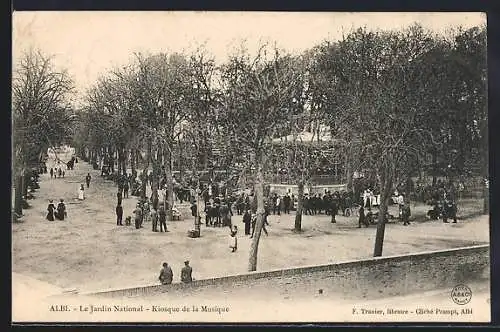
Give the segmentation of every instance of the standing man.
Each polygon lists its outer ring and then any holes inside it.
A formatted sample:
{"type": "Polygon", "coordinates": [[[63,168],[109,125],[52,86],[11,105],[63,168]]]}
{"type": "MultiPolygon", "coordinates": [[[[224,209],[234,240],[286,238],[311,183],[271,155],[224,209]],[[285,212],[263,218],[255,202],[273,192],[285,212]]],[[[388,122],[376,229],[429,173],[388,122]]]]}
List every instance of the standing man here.
{"type": "Polygon", "coordinates": [[[368,226],[368,225],[365,220],[364,206],[362,204],[359,209],[359,215],[358,224],[358,228],[359,228],[363,227],[360,225],[364,224],[367,228],[368,226]]]}
{"type": "Polygon", "coordinates": [[[50,174],[51,180],[54,176],[54,170],[52,167],[50,170],[50,174]]]}
{"type": "Polygon", "coordinates": [[[136,208],[133,212],[135,217],[135,228],[138,229],[141,227],[142,222],[141,217],[142,219],[142,210],[140,206],[140,204],[137,204],[136,208]]]}
{"type": "Polygon", "coordinates": [[[173,273],[167,262],[163,263],[163,267],[161,271],[160,272],[159,279],[162,285],[164,285],[171,284],[173,280],[173,273]]]}
{"type": "Polygon", "coordinates": [[[165,208],[163,204],[161,204],[160,207],[158,214],[159,218],[160,228],[160,232],[163,232],[163,228],[165,232],[167,232],[166,219],[166,213],[165,208]]]}
{"type": "Polygon", "coordinates": [[[116,207],[117,225],[122,226],[123,208],[119,202],[116,207]]]}
{"type": "Polygon", "coordinates": [[[86,181],[87,188],[89,188],[90,183],[91,181],[91,177],[90,173],[88,173],[85,179],[86,181]]]}
{"type": "Polygon", "coordinates": [[[289,214],[290,212],[290,204],[291,200],[289,195],[288,192],[287,192],[283,199],[284,207],[284,212],[285,214],[289,214]]]}
{"type": "Polygon", "coordinates": [[[158,217],[156,209],[153,207],[151,210],[150,214],[152,223],[152,231],[154,232],[158,232],[158,217]]]}
{"type": "Polygon", "coordinates": [[[305,215],[311,215],[310,203],[310,199],[308,194],[304,194],[303,202],[304,214],[305,215]]]}
{"type": "Polygon", "coordinates": [[[207,227],[212,224],[212,206],[210,198],[209,200],[205,202],[205,211],[204,209],[205,215],[205,224],[207,227]]]}
{"type": "Polygon", "coordinates": [[[252,220],[251,212],[250,210],[246,210],[243,216],[243,221],[245,225],[245,235],[250,235],[250,231],[252,220]]]}
{"type": "Polygon", "coordinates": [[[330,205],[331,223],[336,223],[336,216],[338,213],[339,205],[339,201],[337,196],[335,196],[326,201],[329,201],[330,205]]]}
{"type": "Polygon", "coordinates": [[[186,265],[182,268],[181,273],[181,281],[184,283],[188,283],[192,282],[192,268],[193,267],[189,266],[189,260],[187,260],[183,263],[186,265]]]}
{"type": "Polygon", "coordinates": [[[401,216],[403,221],[403,225],[405,225],[405,226],[410,224],[409,219],[411,212],[410,207],[408,202],[405,202],[405,203],[402,208],[402,214],[401,216]]]}

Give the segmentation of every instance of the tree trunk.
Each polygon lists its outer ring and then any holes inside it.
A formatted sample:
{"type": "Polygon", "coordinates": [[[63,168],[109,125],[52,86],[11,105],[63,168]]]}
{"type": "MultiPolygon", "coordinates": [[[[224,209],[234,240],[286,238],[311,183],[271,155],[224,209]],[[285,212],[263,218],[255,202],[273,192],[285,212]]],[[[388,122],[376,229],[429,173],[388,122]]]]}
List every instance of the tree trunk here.
{"type": "Polygon", "coordinates": [[[142,174],[141,193],[141,197],[142,199],[146,199],[147,195],[146,195],[148,179],[148,171],[150,163],[151,155],[151,144],[152,146],[151,140],[148,140],[147,146],[146,157],[146,164],[143,170],[142,174]]]}
{"type": "Polygon", "coordinates": [[[134,149],[131,149],[130,152],[130,162],[132,173],[135,173],[136,169],[136,160],[135,156],[134,149]]]}
{"type": "Polygon", "coordinates": [[[385,230],[385,215],[387,211],[389,202],[391,195],[393,180],[393,167],[389,164],[393,161],[388,157],[389,161],[386,163],[382,173],[380,187],[380,200],[378,220],[377,227],[374,250],[374,258],[382,255],[385,230]]]}
{"type": "MultiPolygon", "coordinates": [[[[304,188],[304,184],[301,180],[298,184],[298,198],[296,214],[295,218],[295,222],[294,231],[297,232],[301,232],[301,225],[303,209],[303,202],[304,188]]],[[[293,207],[294,202],[291,202],[291,203],[293,207]]]]}
{"type": "Polygon", "coordinates": [[[122,152],[123,156],[122,163],[122,168],[124,176],[126,173],[127,175],[127,164],[128,154],[127,156],[128,150],[124,147],[123,146],[122,152]]]}
{"type": "Polygon", "coordinates": [[[22,182],[22,195],[24,200],[26,196],[27,198],[28,192],[28,186],[30,181],[30,175],[26,174],[26,172],[23,173],[22,182]]]}
{"type": "Polygon", "coordinates": [[[248,272],[256,271],[257,267],[257,263],[258,247],[262,229],[264,222],[264,215],[265,211],[264,206],[264,187],[263,189],[264,182],[263,173],[260,158],[256,158],[256,165],[257,171],[255,184],[254,189],[256,197],[257,207],[256,211],[257,217],[254,235],[252,239],[250,250],[249,260],[248,265],[248,272]]]}
{"type": "Polygon", "coordinates": [[[346,170],[346,190],[349,191],[354,191],[353,184],[353,170],[351,161],[347,161],[346,170]]]}
{"type": "Polygon", "coordinates": [[[489,203],[490,199],[489,186],[489,164],[487,160],[484,164],[486,165],[483,168],[483,181],[482,185],[483,189],[483,214],[489,214],[489,203]],[[488,185],[484,182],[488,180],[488,185]]]}
{"type": "MultiPolygon", "coordinates": [[[[159,148],[155,153],[156,157],[151,161],[153,161],[152,165],[153,169],[153,176],[152,191],[152,195],[153,203],[158,202],[159,198],[158,192],[159,188],[160,166],[162,162],[162,152],[159,148]]],[[[155,205],[155,209],[159,208],[157,207],[159,206],[155,205]]]]}
{"type": "Polygon", "coordinates": [[[438,169],[437,164],[437,152],[433,152],[432,157],[432,167],[433,171],[432,182],[432,186],[435,186],[437,183],[437,173],[438,169]]]}
{"type": "MultiPolygon", "coordinates": [[[[153,164],[153,175],[152,192],[152,196],[151,194],[153,204],[158,201],[159,198],[158,194],[159,184],[159,180],[157,175],[158,171],[156,165],[155,161],[153,164]]],[[[157,208],[157,206],[153,206],[156,208],[157,208]]]]}
{"type": "Polygon", "coordinates": [[[124,167],[124,160],[125,158],[124,151],[120,148],[117,149],[118,155],[118,165],[117,165],[119,175],[120,174],[125,174],[126,171],[124,167]]]}
{"type": "Polygon", "coordinates": [[[173,181],[172,170],[171,153],[168,149],[164,149],[164,161],[166,176],[166,193],[167,191],[166,195],[167,207],[166,205],[167,213],[167,217],[170,222],[173,218],[173,215],[172,210],[174,202],[173,197],[173,181]]]}
{"type": "Polygon", "coordinates": [[[23,178],[22,174],[20,175],[16,175],[15,180],[15,196],[14,209],[15,213],[19,215],[20,217],[22,214],[22,205],[23,197],[22,193],[23,183],[23,178]]]}
{"type": "Polygon", "coordinates": [[[181,142],[179,138],[177,145],[178,146],[179,160],[178,164],[179,170],[179,180],[182,181],[184,177],[184,168],[183,151],[182,143],[181,142]]]}

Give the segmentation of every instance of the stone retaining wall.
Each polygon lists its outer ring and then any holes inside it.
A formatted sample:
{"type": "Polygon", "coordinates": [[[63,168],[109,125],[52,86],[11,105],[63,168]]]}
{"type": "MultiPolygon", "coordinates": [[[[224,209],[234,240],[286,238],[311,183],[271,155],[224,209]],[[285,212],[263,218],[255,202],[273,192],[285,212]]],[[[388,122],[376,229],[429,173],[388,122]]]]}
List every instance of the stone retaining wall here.
{"type": "Polygon", "coordinates": [[[210,279],[196,280],[189,284],[158,285],[106,291],[85,295],[90,295],[102,297],[136,297],[157,295],[164,296],[176,296],[187,293],[203,295],[204,291],[225,293],[229,291],[239,289],[260,288],[271,296],[275,294],[305,293],[312,294],[321,289],[325,292],[342,294],[346,297],[363,298],[373,298],[404,295],[411,293],[451,287],[461,283],[479,280],[489,280],[489,270],[490,262],[489,245],[474,246],[440,251],[425,252],[406,255],[373,258],[326,265],[303,267],[252,273],[210,279]]]}

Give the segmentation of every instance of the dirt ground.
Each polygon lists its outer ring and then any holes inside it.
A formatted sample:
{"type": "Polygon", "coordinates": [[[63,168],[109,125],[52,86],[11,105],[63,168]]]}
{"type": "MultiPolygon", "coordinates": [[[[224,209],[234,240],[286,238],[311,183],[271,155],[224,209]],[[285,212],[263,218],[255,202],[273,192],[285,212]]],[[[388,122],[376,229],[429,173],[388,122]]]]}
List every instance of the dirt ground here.
{"type": "MultiPolygon", "coordinates": [[[[228,246],[229,233],[227,228],[207,228],[202,225],[202,238],[187,238],[187,231],[193,228],[194,220],[189,216],[183,220],[168,222],[169,233],[155,233],[151,231],[151,224],[147,223],[143,229],[137,230],[132,226],[116,226],[115,212],[116,188],[111,181],[106,181],[87,163],[80,161],[73,171],[67,171],[64,179],[53,179],[47,174],[41,175],[40,188],[34,194],[36,199],[29,201],[31,208],[24,211],[22,222],[12,224],[12,270],[19,275],[35,279],[63,289],[77,289],[82,292],[156,284],[162,262],[169,262],[174,272],[174,282],[178,282],[184,259],[190,259],[195,279],[246,273],[251,238],[243,234],[244,225],[241,216],[234,216],[233,223],[239,227],[238,251],[232,254],[228,246]],[[48,198],[56,202],[63,197],[67,204],[68,220],[50,222],[45,219],[48,198]],[[90,188],[86,190],[86,199],[81,202],[77,200],[79,186],[88,172],[93,176],[90,188]]],[[[269,218],[269,236],[262,235],[259,248],[258,267],[260,271],[306,265],[323,264],[372,257],[376,226],[358,229],[356,218],[337,216],[337,224],[330,223],[330,216],[303,216],[303,232],[299,234],[292,233],[294,215],[273,216],[269,218]]],[[[481,201],[472,201],[461,204],[458,224],[444,224],[440,221],[424,221],[426,206],[412,206],[412,211],[417,221],[408,226],[397,223],[388,224],[385,232],[384,255],[391,255],[458,247],[489,242],[489,217],[479,215],[481,201]]],[[[123,199],[124,215],[131,215],[136,203],[136,197],[123,199]]],[[[63,156],[63,161],[70,158],[63,156]]]]}

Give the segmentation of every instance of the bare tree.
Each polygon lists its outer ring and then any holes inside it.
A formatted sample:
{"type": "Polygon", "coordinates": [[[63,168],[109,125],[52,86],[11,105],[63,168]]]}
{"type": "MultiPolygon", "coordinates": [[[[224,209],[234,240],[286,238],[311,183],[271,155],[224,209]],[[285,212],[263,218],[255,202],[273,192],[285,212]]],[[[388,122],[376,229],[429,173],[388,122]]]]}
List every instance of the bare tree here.
{"type": "Polygon", "coordinates": [[[225,91],[224,109],[225,113],[225,126],[227,133],[233,135],[233,144],[243,146],[251,155],[251,164],[255,171],[255,184],[254,188],[257,204],[256,210],[257,219],[249,256],[248,271],[255,271],[257,267],[257,255],[259,242],[264,220],[264,176],[271,139],[278,123],[282,122],[289,114],[290,110],[288,106],[291,99],[292,89],[296,80],[296,74],[289,56],[280,54],[280,51],[276,48],[269,50],[265,45],[260,48],[256,57],[252,61],[246,52],[232,57],[229,63],[224,69],[222,75],[225,91]]]}
{"type": "Polygon", "coordinates": [[[69,102],[71,93],[73,89],[73,82],[65,70],[56,70],[53,65],[53,58],[43,55],[39,50],[31,49],[25,53],[14,67],[12,90],[14,165],[15,186],[16,190],[15,211],[18,215],[22,214],[21,204],[23,192],[26,187],[22,182],[28,168],[40,168],[40,156],[48,147],[56,145],[68,140],[71,133],[72,115],[73,111],[69,102]]]}
{"type": "Polygon", "coordinates": [[[337,136],[351,142],[357,141],[360,150],[358,156],[364,164],[376,172],[381,196],[378,225],[374,251],[374,256],[380,256],[382,252],[387,207],[394,186],[399,179],[409,177],[412,163],[422,155],[429,144],[435,142],[432,131],[425,126],[425,119],[428,114],[423,106],[419,88],[422,84],[421,68],[419,59],[433,46],[433,38],[417,25],[401,32],[371,32],[361,29],[352,32],[336,45],[333,51],[336,56],[331,61],[330,65],[338,83],[333,86],[332,97],[337,113],[338,131],[337,136]]]}
{"type": "Polygon", "coordinates": [[[170,55],[161,53],[149,56],[137,55],[137,68],[136,79],[131,88],[134,92],[137,105],[142,111],[143,116],[139,130],[146,139],[147,143],[148,157],[152,162],[153,168],[153,199],[158,199],[158,189],[160,170],[160,165],[164,166],[166,178],[168,207],[167,212],[168,218],[172,221],[173,195],[173,148],[184,130],[182,125],[187,119],[190,109],[189,100],[187,96],[189,92],[188,62],[184,55],[175,53],[170,55]]]}

